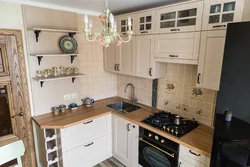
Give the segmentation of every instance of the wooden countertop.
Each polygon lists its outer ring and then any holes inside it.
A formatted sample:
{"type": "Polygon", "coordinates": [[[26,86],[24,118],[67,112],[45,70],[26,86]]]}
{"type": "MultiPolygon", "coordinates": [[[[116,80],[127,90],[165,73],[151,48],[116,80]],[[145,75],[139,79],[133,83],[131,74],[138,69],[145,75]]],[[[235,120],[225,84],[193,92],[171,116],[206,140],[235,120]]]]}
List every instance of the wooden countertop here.
{"type": "Polygon", "coordinates": [[[64,128],[84,122],[88,120],[96,118],[111,113],[117,115],[134,123],[140,126],[160,135],[178,143],[202,154],[210,157],[211,156],[213,137],[213,129],[204,125],[199,126],[187,134],[180,138],[178,138],[162,131],[151,126],[141,122],[144,118],[154,113],[160,111],[143,105],[137,105],[143,108],[127,114],[123,114],[116,111],[110,108],[106,107],[106,105],[122,100],[127,101],[118,97],[113,97],[115,98],[110,98],[98,101],[89,108],[83,105],[78,107],[78,109],[73,111],[69,109],[64,113],[60,113],[57,115],[50,113],[38,116],[33,117],[33,120],[37,123],[40,128],[45,129],[60,129],[64,128]]]}

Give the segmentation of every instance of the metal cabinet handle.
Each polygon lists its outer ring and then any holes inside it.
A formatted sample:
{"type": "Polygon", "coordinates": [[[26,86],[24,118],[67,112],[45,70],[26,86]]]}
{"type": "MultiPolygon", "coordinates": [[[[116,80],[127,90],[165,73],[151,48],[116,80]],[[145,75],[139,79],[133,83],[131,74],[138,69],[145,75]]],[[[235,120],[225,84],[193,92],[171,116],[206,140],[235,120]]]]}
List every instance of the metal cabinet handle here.
{"type": "Polygon", "coordinates": [[[24,113],[22,112],[19,113],[11,117],[12,118],[14,118],[24,116],[24,113]]]}
{"type": "Polygon", "coordinates": [[[128,123],[127,126],[127,131],[130,131],[130,123],[128,123]]]}
{"type": "Polygon", "coordinates": [[[143,31],[140,33],[145,34],[143,33],[148,33],[148,31],[143,31]]]}
{"type": "Polygon", "coordinates": [[[150,68],[149,73],[150,76],[152,76],[152,68],[150,68]]]}
{"type": "Polygon", "coordinates": [[[171,29],[171,31],[180,31],[180,29],[171,29]]]}
{"type": "Polygon", "coordinates": [[[127,33],[123,33],[123,35],[127,35],[127,33]]]}
{"type": "Polygon", "coordinates": [[[120,65],[121,64],[117,64],[117,71],[120,71],[120,67],[119,69],[120,65]]]}
{"type": "Polygon", "coordinates": [[[216,25],[218,26],[213,26],[213,28],[217,28],[226,27],[226,25],[216,25]]]}
{"type": "Polygon", "coordinates": [[[178,55],[169,55],[169,57],[178,57],[178,55]]]}
{"type": "Polygon", "coordinates": [[[189,150],[190,153],[196,156],[201,156],[201,154],[197,154],[193,152],[191,151],[193,150],[189,150]]]}
{"type": "Polygon", "coordinates": [[[87,122],[82,123],[84,124],[88,124],[93,122],[93,120],[91,120],[87,122]]]}
{"type": "Polygon", "coordinates": [[[94,144],[94,142],[92,142],[86,145],[83,146],[88,147],[94,144]]]}
{"type": "Polygon", "coordinates": [[[115,71],[117,71],[117,64],[115,64],[115,68],[114,66],[115,71]]]}
{"type": "Polygon", "coordinates": [[[199,73],[197,79],[197,83],[200,84],[200,79],[201,73],[199,73]]]}

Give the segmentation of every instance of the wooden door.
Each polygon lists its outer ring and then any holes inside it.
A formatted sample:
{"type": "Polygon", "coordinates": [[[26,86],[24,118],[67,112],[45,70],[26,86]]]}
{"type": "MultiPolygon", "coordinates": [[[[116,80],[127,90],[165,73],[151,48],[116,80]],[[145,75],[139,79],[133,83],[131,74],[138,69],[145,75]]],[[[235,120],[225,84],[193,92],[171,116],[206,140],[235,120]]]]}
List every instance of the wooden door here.
{"type": "Polygon", "coordinates": [[[130,153],[131,143],[131,135],[130,131],[131,123],[128,121],[120,117],[113,115],[113,126],[112,124],[113,130],[113,151],[114,157],[127,166],[130,166],[131,157],[130,153]]]}
{"type": "Polygon", "coordinates": [[[112,44],[108,47],[104,47],[104,70],[108,72],[117,72],[116,68],[117,66],[116,59],[115,44],[112,44]]]}
{"type": "Polygon", "coordinates": [[[205,30],[219,30],[223,29],[226,30],[227,28],[227,24],[233,22],[240,22],[242,19],[243,12],[244,6],[243,8],[244,2],[246,0],[206,0],[205,3],[204,9],[203,24],[202,29],[205,30]]]}
{"type": "Polygon", "coordinates": [[[203,1],[196,1],[198,2],[194,2],[182,4],[178,4],[158,10],[156,16],[156,31],[159,33],[166,33],[183,32],[187,32],[200,31],[201,29],[202,18],[203,6],[203,1]]]}
{"type": "Polygon", "coordinates": [[[155,12],[154,10],[152,11],[140,13],[136,15],[136,24],[135,28],[136,26],[135,34],[137,35],[146,34],[150,34],[155,33],[155,12]]]}
{"type": "Polygon", "coordinates": [[[33,133],[31,121],[31,115],[29,98],[26,72],[24,52],[23,51],[22,34],[20,30],[8,30],[0,29],[0,46],[4,46],[5,49],[1,49],[1,55],[6,55],[5,63],[5,74],[0,76],[0,88],[5,89],[5,91],[0,91],[2,96],[9,97],[5,99],[8,100],[9,114],[10,118],[16,115],[19,115],[15,117],[10,119],[12,131],[8,135],[4,135],[0,137],[0,146],[13,142],[20,139],[24,142],[25,150],[25,154],[22,158],[22,162],[24,167],[36,167],[35,156],[34,144],[33,137],[33,133]]]}
{"type": "Polygon", "coordinates": [[[149,78],[153,77],[153,64],[154,56],[154,36],[152,35],[149,35],[145,36],[136,36],[135,39],[135,45],[134,50],[136,61],[136,65],[135,70],[136,76],[140,77],[149,78]]]}
{"type": "Polygon", "coordinates": [[[224,55],[224,51],[226,32],[225,30],[220,30],[218,31],[206,31],[202,32],[201,43],[200,54],[199,58],[197,82],[197,86],[209,89],[218,90],[219,90],[221,74],[223,57],[224,55]]]}
{"type": "MultiPolygon", "coordinates": [[[[127,43],[123,43],[119,46],[116,47],[116,61],[118,65],[117,68],[118,72],[122,74],[128,75],[132,75],[134,72],[134,63],[135,65],[134,58],[132,52],[133,43],[133,39],[127,43]]],[[[125,37],[124,36],[124,40],[126,40],[129,38],[125,37]]]]}

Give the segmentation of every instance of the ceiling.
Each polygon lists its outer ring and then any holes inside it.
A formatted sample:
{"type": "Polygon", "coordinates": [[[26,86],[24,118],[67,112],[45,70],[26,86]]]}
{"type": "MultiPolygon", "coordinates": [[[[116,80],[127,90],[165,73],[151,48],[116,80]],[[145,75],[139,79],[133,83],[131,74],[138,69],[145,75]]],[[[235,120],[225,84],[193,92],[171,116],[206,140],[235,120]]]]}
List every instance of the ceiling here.
{"type": "MultiPolygon", "coordinates": [[[[48,8],[50,5],[55,7],[56,8],[60,7],[70,9],[76,9],[76,11],[83,11],[79,13],[84,13],[85,10],[87,14],[91,13],[99,14],[97,13],[102,13],[105,7],[105,0],[6,0],[9,1],[31,5],[45,7],[47,4],[48,8]]],[[[185,0],[109,0],[109,9],[115,14],[121,14],[138,10],[146,9],[160,6],[179,2],[183,1],[187,1],[185,0]]]]}

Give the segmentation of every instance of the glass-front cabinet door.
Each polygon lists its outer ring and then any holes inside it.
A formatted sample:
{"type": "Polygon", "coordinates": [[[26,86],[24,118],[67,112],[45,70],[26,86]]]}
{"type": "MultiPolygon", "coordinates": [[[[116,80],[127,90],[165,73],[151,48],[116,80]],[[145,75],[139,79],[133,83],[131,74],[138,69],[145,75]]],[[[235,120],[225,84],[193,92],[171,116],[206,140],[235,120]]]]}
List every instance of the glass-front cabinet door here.
{"type": "Polygon", "coordinates": [[[155,11],[149,11],[151,12],[146,12],[140,13],[136,15],[136,24],[137,22],[136,29],[136,35],[145,34],[151,34],[155,32],[155,11]]]}
{"type": "Polygon", "coordinates": [[[204,16],[202,29],[205,30],[211,30],[222,29],[226,29],[228,23],[241,21],[242,16],[242,12],[244,1],[245,0],[236,0],[238,1],[232,0],[210,0],[206,1],[205,2],[204,16]]]}
{"type": "Polygon", "coordinates": [[[132,29],[131,29],[133,32],[134,34],[135,26],[134,17],[133,15],[122,15],[124,16],[119,16],[114,19],[117,21],[117,32],[122,36],[127,36],[127,31],[129,30],[128,23],[128,18],[129,16],[131,17],[132,25],[132,29]]]}
{"type": "Polygon", "coordinates": [[[183,32],[185,32],[197,31],[201,30],[201,25],[203,6],[203,0],[198,2],[187,3],[179,5],[175,5],[158,10],[156,16],[157,21],[156,26],[156,31],[159,33],[183,32]]]}

